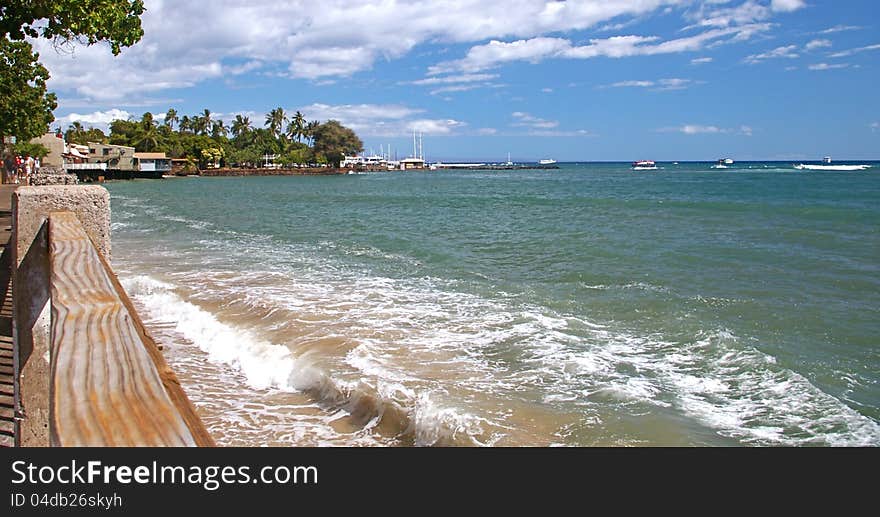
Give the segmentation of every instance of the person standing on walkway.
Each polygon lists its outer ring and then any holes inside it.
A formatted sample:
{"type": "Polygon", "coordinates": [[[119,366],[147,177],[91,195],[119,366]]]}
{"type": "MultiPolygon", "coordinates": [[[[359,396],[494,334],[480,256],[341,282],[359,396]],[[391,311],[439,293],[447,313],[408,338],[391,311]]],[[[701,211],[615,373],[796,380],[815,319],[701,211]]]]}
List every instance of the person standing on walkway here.
{"type": "Polygon", "coordinates": [[[34,158],[29,155],[25,157],[25,164],[24,185],[31,185],[31,179],[34,169],[34,158]]]}
{"type": "Polygon", "coordinates": [[[2,183],[6,184],[11,182],[12,174],[16,165],[14,156],[11,153],[7,152],[4,155],[3,160],[2,183]]]}

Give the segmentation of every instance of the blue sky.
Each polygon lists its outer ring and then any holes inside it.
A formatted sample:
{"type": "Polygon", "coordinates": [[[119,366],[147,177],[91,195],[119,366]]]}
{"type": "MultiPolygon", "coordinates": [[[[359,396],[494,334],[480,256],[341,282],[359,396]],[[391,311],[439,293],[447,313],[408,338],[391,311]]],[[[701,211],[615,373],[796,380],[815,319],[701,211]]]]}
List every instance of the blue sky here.
{"type": "Polygon", "coordinates": [[[45,42],[34,42],[53,77],[49,87],[59,95],[56,124],[65,127],[74,120],[105,129],[109,120],[175,108],[179,114],[196,114],[206,108],[228,123],[239,113],[262,125],[266,112],[280,106],[290,113],[301,110],[309,119],[337,119],[357,130],[369,151],[390,145],[400,158],[412,153],[412,130],[421,131],[428,160],[515,160],[713,160],[726,155],[738,159],[880,158],[880,38],[877,0],[595,0],[569,1],[507,0],[363,1],[345,0],[309,1],[221,0],[207,4],[193,0],[146,0],[143,40],[114,58],[104,45],[55,48],[45,42]]]}

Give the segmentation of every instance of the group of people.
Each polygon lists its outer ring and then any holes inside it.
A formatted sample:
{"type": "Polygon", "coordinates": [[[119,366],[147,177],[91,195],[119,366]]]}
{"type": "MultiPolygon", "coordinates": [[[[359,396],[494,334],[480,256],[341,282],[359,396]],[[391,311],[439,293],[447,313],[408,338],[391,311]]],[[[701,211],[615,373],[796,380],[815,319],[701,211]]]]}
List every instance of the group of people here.
{"type": "Polygon", "coordinates": [[[30,156],[26,156],[7,154],[4,159],[3,164],[4,168],[3,175],[3,183],[12,184],[19,184],[30,185],[32,178],[40,168],[40,159],[30,156]]]}

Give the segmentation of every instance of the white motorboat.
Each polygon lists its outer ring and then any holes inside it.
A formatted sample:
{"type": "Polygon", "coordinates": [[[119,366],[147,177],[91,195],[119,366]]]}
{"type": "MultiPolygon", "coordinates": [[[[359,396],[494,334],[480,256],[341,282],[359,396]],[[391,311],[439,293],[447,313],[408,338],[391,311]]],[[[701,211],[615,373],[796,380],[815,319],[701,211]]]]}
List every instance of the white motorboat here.
{"type": "Polygon", "coordinates": [[[735,161],[729,158],[721,158],[723,159],[719,159],[716,163],[711,166],[711,168],[718,169],[727,169],[730,164],[731,166],[734,162],[735,161]]]}
{"type": "Polygon", "coordinates": [[[859,171],[869,169],[871,165],[824,165],[802,164],[795,164],[793,168],[800,170],[809,170],[832,171],[859,171]]]}
{"type": "Polygon", "coordinates": [[[652,160],[640,160],[632,163],[632,170],[657,170],[656,163],[652,160]]]}

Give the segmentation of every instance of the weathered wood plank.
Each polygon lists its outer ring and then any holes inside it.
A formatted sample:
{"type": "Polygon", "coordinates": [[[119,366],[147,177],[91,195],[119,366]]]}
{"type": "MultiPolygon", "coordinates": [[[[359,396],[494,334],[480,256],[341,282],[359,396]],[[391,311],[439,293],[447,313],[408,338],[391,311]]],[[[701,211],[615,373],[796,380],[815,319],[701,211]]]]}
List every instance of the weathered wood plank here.
{"type": "Polygon", "coordinates": [[[158,364],[148,348],[156,343],[144,343],[145,332],[123,291],[73,213],[56,211],[49,217],[49,235],[52,313],[51,334],[50,441],[52,445],[67,446],[183,446],[210,445],[202,435],[197,439],[180,410],[179,403],[172,400],[157,366],[167,368],[163,361],[158,364]]]}

